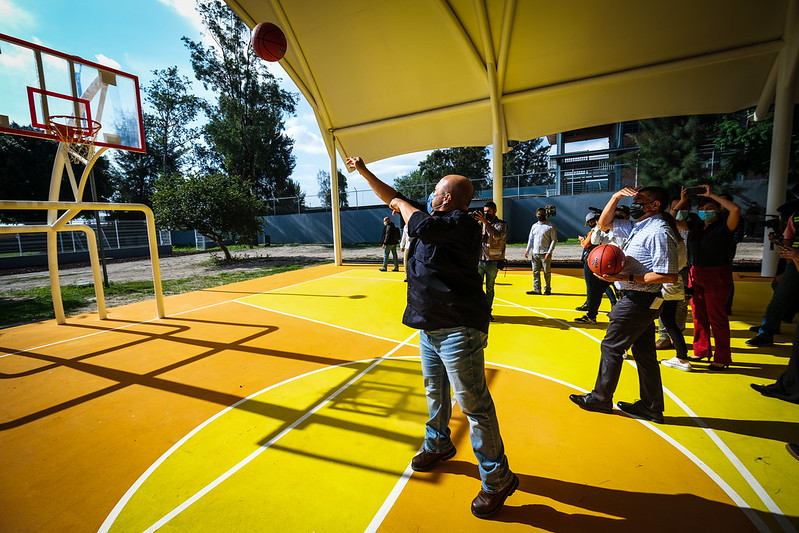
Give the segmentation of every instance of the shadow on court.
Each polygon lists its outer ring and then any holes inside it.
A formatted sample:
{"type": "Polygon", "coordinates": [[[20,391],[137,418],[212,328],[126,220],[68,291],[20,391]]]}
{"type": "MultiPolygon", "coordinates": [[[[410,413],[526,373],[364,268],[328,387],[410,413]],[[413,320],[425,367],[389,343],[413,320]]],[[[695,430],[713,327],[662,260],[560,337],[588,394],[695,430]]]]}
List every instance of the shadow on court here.
{"type": "MultiPolygon", "coordinates": [[[[512,494],[501,511],[489,520],[510,523],[518,523],[553,532],[587,532],[638,533],[652,530],[653,523],[658,523],[657,531],[758,531],[745,514],[744,510],[736,506],[709,500],[693,494],[661,494],[632,492],[580,483],[547,478],[516,472],[520,482],[518,491],[553,500],[574,507],[576,511],[569,513],[562,512],[544,504],[514,506],[512,494]],[[581,514],[580,508],[588,512],[581,514]]],[[[472,477],[479,481],[476,466],[467,462],[454,460],[445,463],[439,468],[443,472],[472,477]]]]}

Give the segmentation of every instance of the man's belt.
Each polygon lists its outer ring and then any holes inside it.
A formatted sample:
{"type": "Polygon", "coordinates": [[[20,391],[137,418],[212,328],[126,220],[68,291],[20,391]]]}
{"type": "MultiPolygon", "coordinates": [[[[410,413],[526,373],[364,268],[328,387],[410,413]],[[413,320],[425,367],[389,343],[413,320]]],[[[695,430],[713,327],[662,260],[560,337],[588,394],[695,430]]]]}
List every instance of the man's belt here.
{"type": "Polygon", "coordinates": [[[622,296],[629,299],[637,304],[645,305],[647,307],[651,305],[655,298],[659,296],[661,292],[651,292],[628,290],[622,291],[622,296]]]}

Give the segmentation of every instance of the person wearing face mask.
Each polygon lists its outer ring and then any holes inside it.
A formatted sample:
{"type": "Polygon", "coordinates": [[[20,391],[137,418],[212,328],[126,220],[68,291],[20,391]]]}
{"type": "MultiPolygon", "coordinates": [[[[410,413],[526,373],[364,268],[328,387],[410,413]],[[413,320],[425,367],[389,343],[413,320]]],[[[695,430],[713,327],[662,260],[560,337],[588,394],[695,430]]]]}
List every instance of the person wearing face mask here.
{"type": "Polygon", "coordinates": [[[481,226],[468,211],[474,188],[466,177],[457,175],[443,176],[428,200],[429,215],[370,172],[359,156],[347,159],[346,165],[358,171],[379,198],[406,221],[411,239],[407,269],[407,303],[402,321],[404,325],[419,330],[419,349],[429,416],[426,424],[423,448],[411,460],[413,471],[426,472],[456,455],[449,426],[452,410],[452,395],[469,421],[471,442],[482,484],[481,490],[471,503],[471,513],[478,518],[487,518],[499,512],[505,501],[519,487],[519,479],[510,469],[500,433],[496,410],[486,382],[484,355],[489,329],[489,310],[477,268],[481,247],[481,226]]]}
{"type": "MultiPolygon", "coordinates": [[[[612,239],[612,231],[604,232],[595,225],[600,213],[592,210],[586,217],[586,226],[591,228],[585,237],[578,236],[583,250],[582,258],[587,295],[586,303],[576,309],[587,313],[583,316],[575,319],[575,323],[595,325],[603,293],[607,295],[612,305],[616,305],[617,299],[611,287],[611,283],[597,278],[589,268],[588,256],[595,247],[601,244],[610,244],[619,245],[612,239]]],[[[622,217],[617,209],[615,217],[621,219],[622,217]]]]}
{"type": "Polygon", "coordinates": [[[676,283],[678,275],[677,250],[671,232],[676,232],[671,215],[666,212],[668,196],[666,191],[659,187],[625,188],[613,194],[598,220],[597,226],[604,231],[612,230],[618,236],[626,239],[624,250],[627,260],[624,268],[619,274],[598,276],[603,280],[615,282],[623,295],[607,316],[610,321],[601,344],[601,356],[599,370],[593,390],[585,395],[571,394],[570,400],[586,411],[612,413],[613,396],[619,381],[626,349],[631,349],[636,362],[639,380],[640,400],[632,403],[618,402],[619,409],[635,417],[663,424],[664,401],[660,369],[655,350],[655,319],[659,315],[661,302],[660,293],[662,283],[676,283]],[[620,199],[633,196],[630,214],[635,222],[613,218],[620,199]]]}
{"type": "Polygon", "coordinates": [[[526,294],[535,295],[541,294],[541,275],[543,271],[544,283],[544,295],[551,295],[551,262],[553,251],[557,243],[557,231],[553,224],[548,222],[547,212],[543,207],[536,210],[537,222],[532,225],[529,235],[524,257],[531,258],[533,278],[533,289],[526,294]]]}
{"type": "MultiPolygon", "coordinates": [[[[485,291],[490,311],[492,311],[495,281],[501,264],[505,260],[506,236],[508,227],[507,222],[496,217],[497,206],[492,200],[484,204],[483,211],[475,211],[475,218],[482,224],[482,246],[480,260],[478,264],[478,272],[485,283],[485,291]]],[[[493,322],[493,313],[490,318],[493,322]]]]}
{"type": "MultiPolygon", "coordinates": [[[[683,333],[690,303],[690,296],[685,290],[688,286],[688,266],[687,262],[680,261],[681,266],[680,273],[680,282],[672,286],[664,286],[664,306],[658,321],[658,339],[656,343],[656,349],[661,350],[675,348],[677,352],[677,359],[668,361],[681,365],[663,364],[688,371],[690,370],[690,363],[687,358],[687,353],[683,333]],[[671,333],[666,326],[666,322],[671,324],[671,333]],[[672,336],[679,337],[676,342],[672,341],[672,336]],[[681,292],[683,296],[681,300],[679,297],[681,292]]],[[[674,198],[670,204],[670,213],[674,218],[676,222],[686,221],[691,217],[698,221],[697,215],[691,215],[689,210],[677,210],[676,206],[680,203],[680,198],[674,198]]],[[[687,261],[687,249],[685,243],[689,232],[679,228],[678,232],[682,245],[677,251],[681,253],[685,251],[687,261]]]]}
{"type": "MultiPolygon", "coordinates": [[[[697,194],[697,214],[700,220],[692,223],[678,221],[678,228],[688,230],[687,245],[690,265],[689,281],[692,292],[691,302],[694,326],[693,357],[689,357],[690,361],[712,360],[707,369],[712,371],[724,370],[732,363],[730,345],[730,327],[726,307],[733,284],[729,255],[741,212],[740,207],[730,200],[712,193],[708,185],[702,185],[704,192],[697,194]],[[715,344],[715,350],[711,344],[711,335],[715,344]]],[[[679,211],[689,206],[688,191],[682,186],[680,202],[674,208],[679,211]]]]}
{"type": "Polygon", "coordinates": [[[378,270],[385,272],[387,269],[388,258],[390,253],[393,254],[394,272],[399,271],[397,248],[400,240],[400,230],[391,221],[388,217],[384,217],[383,221],[384,225],[382,236],[383,262],[382,267],[378,270]]]}

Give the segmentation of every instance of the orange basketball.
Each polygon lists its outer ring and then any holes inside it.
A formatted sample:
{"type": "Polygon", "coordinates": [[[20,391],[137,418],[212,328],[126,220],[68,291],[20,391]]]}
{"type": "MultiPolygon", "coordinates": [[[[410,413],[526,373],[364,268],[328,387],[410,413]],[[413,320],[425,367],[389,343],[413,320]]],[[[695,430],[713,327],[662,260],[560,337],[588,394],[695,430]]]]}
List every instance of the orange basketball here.
{"type": "Polygon", "coordinates": [[[622,271],[626,263],[626,257],[622,250],[617,246],[609,244],[603,244],[592,249],[588,257],[588,265],[591,271],[599,275],[609,274],[607,275],[617,274],[622,271]]]}
{"type": "Polygon", "coordinates": [[[284,56],[287,46],[287,41],[285,36],[281,29],[274,24],[267,22],[262,22],[255,26],[252,32],[251,41],[252,46],[256,54],[264,60],[272,62],[278,61],[284,56]]]}

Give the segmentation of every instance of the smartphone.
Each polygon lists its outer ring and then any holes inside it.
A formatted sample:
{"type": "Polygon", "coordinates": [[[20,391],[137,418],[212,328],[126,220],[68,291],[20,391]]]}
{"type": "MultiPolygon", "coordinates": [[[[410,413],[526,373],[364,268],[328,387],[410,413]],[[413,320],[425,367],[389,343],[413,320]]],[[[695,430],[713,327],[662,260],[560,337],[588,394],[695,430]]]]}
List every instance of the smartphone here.
{"type": "Polygon", "coordinates": [[[706,188],[702,186],[697,186],[695,187],[687,187],[686,190],[686,194],[690,196],[695,196],[706,192],[706,188]]]}

